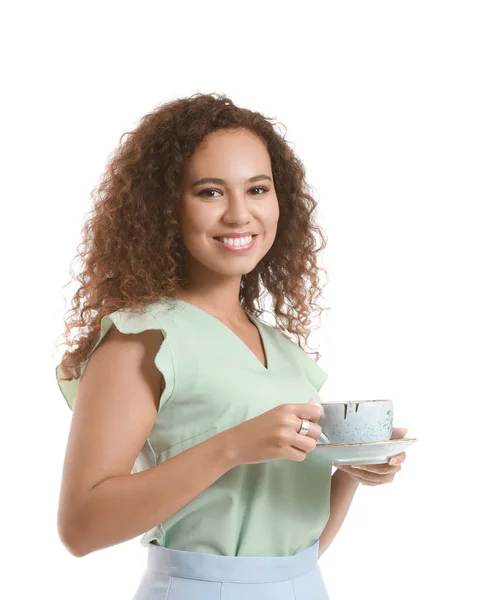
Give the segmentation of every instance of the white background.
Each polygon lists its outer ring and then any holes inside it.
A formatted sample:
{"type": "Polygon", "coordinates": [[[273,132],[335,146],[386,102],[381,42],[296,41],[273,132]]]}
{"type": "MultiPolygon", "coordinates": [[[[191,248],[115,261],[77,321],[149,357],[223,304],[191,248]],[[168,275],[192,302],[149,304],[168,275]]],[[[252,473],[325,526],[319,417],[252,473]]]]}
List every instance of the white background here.
{"type": "Polygon", "coordinates": [[[418,441],[408,448],[406,461],[392,483],[374,487],[360,486],[338,537],[319,561],[331,600],[372,600],[483,597],[489,589],[490,535],[489,457],[492,347],[491,291],[492,23],[489,2],[471,1],[233,2],[45,2],[13,2],[1,12],[1,45],[3,90],[1,99],[2,165],[2,328],[3,350],[1,443],[4,462],[1,525],[3,553],[0,596],[4,598],[130,599],[138,586],[147,556],[138,539],[79,558],[70,555],[57,537],[56,518],[60,478],[71,414],[56,385],[54,370],[63,349],[56,347],[74,286],[64,288],[91,192],[120,136],[160,103],[197,92],[224,92],[238,105],[256,110],[283,123],[313,187],[329,243],[322,260],[330,275],[324,294],[329,308],[313,341],[321,343],[321,364],[329,373],[327,400],[390,398],[395,402],[395,426],[405,426],[418,441]]]}

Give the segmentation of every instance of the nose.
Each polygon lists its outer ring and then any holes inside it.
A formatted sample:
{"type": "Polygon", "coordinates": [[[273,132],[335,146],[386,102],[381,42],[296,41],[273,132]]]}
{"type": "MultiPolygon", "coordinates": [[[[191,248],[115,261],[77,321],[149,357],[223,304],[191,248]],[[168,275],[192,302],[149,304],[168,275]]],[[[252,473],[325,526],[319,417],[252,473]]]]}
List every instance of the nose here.
{"type": "Polygon", "coordinates": [[[242,224],[248,223],[251,219],[248,201],[245,192],[238,192],[234,193],[230,193],[227,197],[223,217],[223,221],[229,224],[235,223],[242,224]]]}

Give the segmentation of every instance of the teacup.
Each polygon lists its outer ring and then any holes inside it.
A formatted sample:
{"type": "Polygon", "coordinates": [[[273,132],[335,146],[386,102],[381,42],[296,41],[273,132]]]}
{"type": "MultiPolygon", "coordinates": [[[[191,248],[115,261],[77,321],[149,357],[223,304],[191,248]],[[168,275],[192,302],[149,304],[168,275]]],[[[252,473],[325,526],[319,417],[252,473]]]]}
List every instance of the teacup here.
{"type": "Polygon", "coordinates": [[[365,442],[386,441],[391,439],[393,427],[393,402],[389,400],[363,400],[359,401],[321,403],[322,415],[318,421],[323,433],[318,440],[319,443],[335,444],[365,442]]]}

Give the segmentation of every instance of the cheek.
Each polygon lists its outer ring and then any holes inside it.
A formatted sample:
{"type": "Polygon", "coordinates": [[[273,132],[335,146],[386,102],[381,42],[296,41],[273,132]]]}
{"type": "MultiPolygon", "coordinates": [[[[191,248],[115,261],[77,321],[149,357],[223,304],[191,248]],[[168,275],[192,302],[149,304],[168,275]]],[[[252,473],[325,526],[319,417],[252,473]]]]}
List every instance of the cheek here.
{"type": "Polygon", "coordinates": [[[210,216],[205,211],[201,211],[200,207],[184,202],[180,212],[181,231],[185,239],[190,239],[195,238],[195,240],[199,237],[204,235],[204,233],[209,225],[210,216]]]}
{"type": "Polygon", "coordinates": [[[194,256],[200,249],[200,239],[199,230],[195,221],[190,214],[183,211],[181,218],[181,224],[180,229],[183,243],[186,249],[194,256]]]}
{"type": "Polygon", "coordinates": [[[276,236],[279,217],[278,205],[275,210],[268,214],[265,220],[266,226],[267,235],[267,239],[273,244],[273,242],[276,236]]]}
{"type": "Polygon", "coordinates": [[[269,250],[273,245],[276,237],[277,229],[277,220],[273,220],[268,223],[265,236],[264,237],[264,242],[265,250],[269,250]]]}

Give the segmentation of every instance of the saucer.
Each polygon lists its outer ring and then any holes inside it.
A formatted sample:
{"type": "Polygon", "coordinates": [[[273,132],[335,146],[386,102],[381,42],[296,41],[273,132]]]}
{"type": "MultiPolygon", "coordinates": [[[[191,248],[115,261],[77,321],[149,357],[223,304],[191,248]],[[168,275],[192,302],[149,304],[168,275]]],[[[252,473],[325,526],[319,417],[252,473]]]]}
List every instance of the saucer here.
{"type": "Polygon", "coordinates": [[[416,438],[401,438],[382,441],[370,442],[356,442],[336,444],[328,444],[318,443],[314,451],[328,460],[333,462],[335,466],[339,465],[366,464],[381,464],[386,463],[389,458],[400,453],[407,447],[417,440],[416,438]]]}

